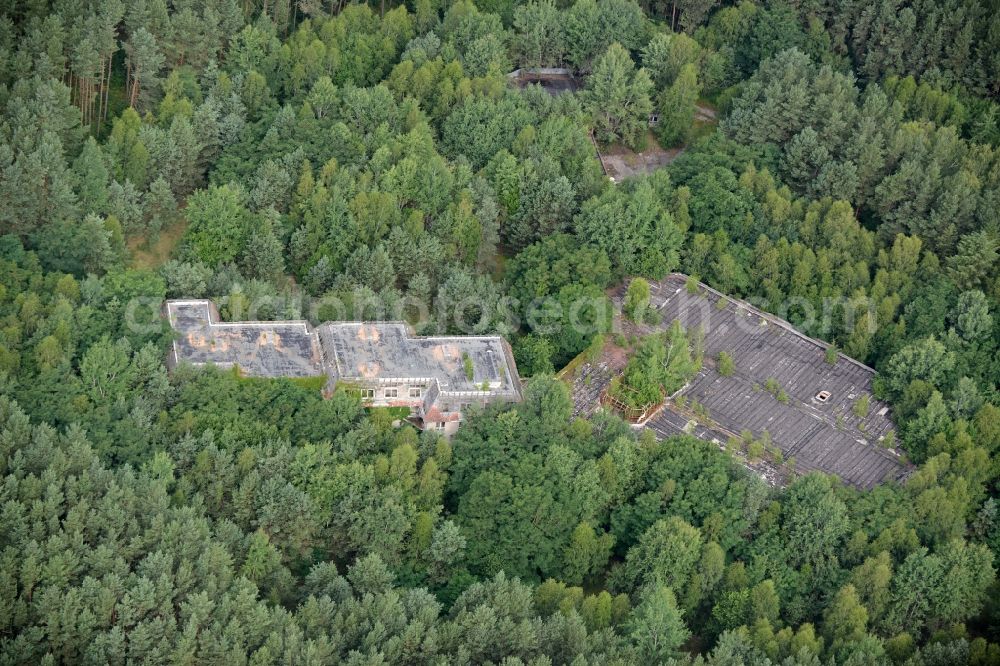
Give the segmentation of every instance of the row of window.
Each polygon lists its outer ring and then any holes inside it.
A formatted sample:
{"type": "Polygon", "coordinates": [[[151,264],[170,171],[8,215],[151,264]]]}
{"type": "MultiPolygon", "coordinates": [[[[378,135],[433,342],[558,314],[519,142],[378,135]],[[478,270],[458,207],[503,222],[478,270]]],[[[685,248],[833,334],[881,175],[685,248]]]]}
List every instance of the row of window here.
{"type": "MultiPolygon", "coordinates": [[[[382,389],[382,397],[385,399],[393,399],[399,397],[399,387],[386,387],[382,389]]],[[[376,389],[372,388],[360,388],[360,395],[363,400],[374,400],[376,396],[376,389]]],[[[408,394],[411,399],[417,399],[422,397],[423,387],[408,387],[408,394]]],[[[455,406],[445,403],[440,405],[441,410],[446,413],[452,411],[455,406]]],[[[472,403],[460,403],[458,407],[461,412],[465,412],[472,407],[472,403]]]]}
{"type": "MultiPolygon", "coordinates": [[[[383,389],[383,398],[399,398],[399,391],[398,387],[388,387],[383,389]]],[[[360,391],[362,399],[374,399],[376,391],[374,388],[362,388],[360,391]]],[[[409,387],[408,392],[409,398],[421,398],[423,390],[421,387],[409,387]]]]}

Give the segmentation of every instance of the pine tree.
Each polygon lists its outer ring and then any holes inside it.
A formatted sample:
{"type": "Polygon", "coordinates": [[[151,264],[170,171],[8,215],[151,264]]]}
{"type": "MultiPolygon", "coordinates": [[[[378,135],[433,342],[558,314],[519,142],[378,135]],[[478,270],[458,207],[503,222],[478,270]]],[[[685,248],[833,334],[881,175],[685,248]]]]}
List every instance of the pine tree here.
{"type": "Polygon", "coordinates": [[[691,133],[699,92],[696,67],[692,64],[686,64],[681,69],[673,83],[661,95],[658,101],[659,121],[657,132],[661,145],[671,146],[686,139],[691,133]]]}
{"type": "Polygon", "coordinates": [[[160,80],[160,71],[165,61],[156,39],[145,27],[139,27],[131,36],[125,47],[126,55],[127,83],[126,87],[129,105],[141,112],[151,109],[155,102],[160,80]]]}
{"type": "Polygon", "coordinates": [[[649,73],[656,88],[663,90],[670,86],[676,79],[684,65],[689,64],[697,65],[702,55],[699,43],[689,36],[683,33],[656,33],[643,50],[642,55],[642,65],[649,73]]]}
{"type": "Polygon", "coordinates": [[[108,195],[109,173],[105,164],[105,157],[100,147],[93,137],[88,137],[80,154],[73,163],[73,170],[76,176],[76,191],[80,202],[81,210],[84,214],[105,212],[108,195]]]}
{"type": "Polygon", "coordinates": [[[128,180],[138,187],[144,187],[147,181],[147,169],[149,165],[150,157],[149,151],[140,138],[140,130],[142,126],[142,122],[137,112],[131,108],[127,108],[122,112],[121,116],[114,121],[111,134],[106,145],[106,150],[112,169],[112,176],[120,182],[128,180]]]}
{"type": "Polygon", "coordinates": [[[274,233],[272,216],[264,213],[264,218],[249,235],[241,260],[244,273],[248,276],[268,280],[273,280],[280,276],[284,269],[283,246],[274,233]]]}
{"type": "Polygon", "coordinates": [[[580,584],[588,576],[602,570],[611,554],[611,550],[614,544],[614,536],[604,533],[598,534],[590,524],[582,523],[574,529],[564,553],[564,579],[571,584],[580,584]]]}
{"type": "Polygon", "coordinates": [[[619,141],[633,148],[640,146],[643,140],[652,108],[650,97],[653,85],[644,69],[636,70],[628,53],[619,43],[613,43],[596,62],[582,97],[593,117],[595,133],[599,140],[606,143],[619,141]]]}
{"type": "Polygon", "coordinates": [[[680,645],[686,641],[690,634],[682,619],[682,611],[678,608],[673,591],[668,587],[659,583],[648,586],[642,596],[642,601],[634,610],[628,626],[629,634],[640,654],[643,663],[665,663],[675,656],[680,645]]]}
{"type": "Polygon", "coordinates": [[[57,135],[46,131],[39,139],[35,148],[28,153],[19,153],[0,167],[0,196],[6,203],[0,207],[0,232],[16,234],[24,238],[52,222],[74,220],[78,213],[77,199],[73,190],[74,176],[67,166],[61,143],[57,135]]]}
{"type": "Polygon", "coordinates": [[[143,196],[145,226],[148,233],[155,237],[163,228],[169,226],[177,219],[177,203],[167,181],[161,176],[152,182],[147,193],[143,196]]]}
{"type": "Polygon", "coordinates": [[[108,201],[107,208],[108,214],[116,217],[123,227],[123,232],[128,236],[136,235],[142,231],[143,214],[143,206],[142,195],[130,181],[126,180],[123,185],[115,180],[108,189],[108,201]]]}
{"type": "Polygon", "coordinates": [[[519,66],[524,67],[552,67],[562,65],[564,54],[564,41],[560,13],[552,0],[537,0],[527,4],[519,5],[514,12],[514,27],[517,34],[514,45],[519,57],[519,66]]]}
{"type": "Polygon", "coordinates": [[[685,32],[692,33],[705,20],[712,8],[718,4],[720,0],[673,0],[672,22],[671,26],[674,30],[678,22],[685,32]]]}

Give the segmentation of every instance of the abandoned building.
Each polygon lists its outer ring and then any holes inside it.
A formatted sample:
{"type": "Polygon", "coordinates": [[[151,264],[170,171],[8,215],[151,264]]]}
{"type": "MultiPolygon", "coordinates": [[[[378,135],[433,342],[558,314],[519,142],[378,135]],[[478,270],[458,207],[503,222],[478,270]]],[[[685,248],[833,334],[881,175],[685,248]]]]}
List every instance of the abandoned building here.
{"type": "MultiPolygon", "coordinates": [[[[703,336],[703,366],[686,385],[635,424],[665,438],[683,432],[723,446],[750,435],[770,442],[784,464],[746,463],[772,480],[787,473],[818,470],[839,476],[844,482],[865,490],[883,482],[902,479],[910,468],[894,445],[894,427],[887,405],[872,395],[874,370],[797,331],[790,323],[698,283],[689,286],[687,276],[675,273],[651,285],[651,305],[659,315],[658,324],[637,324],[616,315],[615,326],[628,339],[664,331],[675,321],[703,336]],[[726,352],[734,360],[732,372],[717,372],[719,352],[726,352]]],[[[206,300],[172,300],[165,303],[166,316],[177,333],[169,363],[212,364],[238,368],[244,375],[262,377],[326,377],[325,394],[342,385],[357,390],[366,406],[408,408],[411,423],[452,434],[470,407],[521,400],[521,384],[509,345],[499,336],[416,336],[403,322],[328,322],[315,327],[304,321],[222,323],[213,302],[206,300]]],[[[600,359],[575,367],[571,381],[576,415],[588,415],[600,407],[602,394],[627,363],[627,352],[609,343],[600,359]]],[[[612,295],[620,311],[626,289],[624,284],[612,295]]]]}
{"type": "Polygon", "coordinates": [[[572,75],[572,70],[563,68],[521,68],[507,74],[509,83],[518,88],[524,88],[531,85],[538,85],[551,95],[555,96],[569,92],[574,92],[579,89],[579,81],[572,75]]]}
{"type": "MultiPolygon", "coordinates": [[[[701,283],[689,291],[687,275],[673,274],[651,285],[651,305],[660,316],[657,325],[636,324],[619,316],[615,324],[628,339],[666,330],[677,319],[689,331],[700,330],[703,335],[704,363],[699,373],[640,424],[663,438],[683,432],[723,445],[750,435],[770,440],[780,453],[785,473],[792,465],[797,473],[818,470],[839,476],[845,483],[864,489],[905,476],[908,468],[900,452],[894,449],[894,427],[886,404],[872,396],[873,369],[842,354],[828,354],[828,345],[798,332],[790,323],[716,291],[701,283]],[[725,352],[734,359],[734,370],[723,375],[716,370],[718,353],[725,352]]],[[[582,365],[572,383],[576,414],[589,414],[599,407],[602,392],[628,361],[622,350],[607,351],[599,362],[582,365]]],[[[626,290],[623,284],[613,295],[619,310],[626,290]]]]}
{"type": "Polygon", "coordinates": [[[338,382],[358,388],[366,405],[409,408],[412,418],[423,427],[433,427],[449,435],[457,428],[464,412],[474,405],[480,406],[499,401],[521,401],[520,381],[509,345],[500,336],[414,336],[403,322],[327,322],[317,328],[331,390],[338,382]]]}
{"type": "Polygon", "coordinates": [[[338,385],[357,390],[366,406],[409,408],[409,420],[420,428],[433,428],[449,435],[457,429],[464,413],[472,407],[500,401],[521,401],[520,381],[509,345],[500,336],[415,336],[404,322],[327,322],[315,328],[305,321],[256,322],[221,322],[214,304],[208,300],[170,300],[165,303],[166,316],[177,334],[169,360],[171,366],[184,363],[237,367],[243,375],[257,377],[327,377],[325,393],[330,394],[338,385]]]}

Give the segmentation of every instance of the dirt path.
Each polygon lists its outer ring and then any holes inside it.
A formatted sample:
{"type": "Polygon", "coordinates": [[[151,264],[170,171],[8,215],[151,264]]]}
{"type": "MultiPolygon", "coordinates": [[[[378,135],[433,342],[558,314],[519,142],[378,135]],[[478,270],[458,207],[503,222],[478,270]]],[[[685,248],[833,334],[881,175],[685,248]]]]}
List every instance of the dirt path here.
{"type": "Polygon", "coordinates": [[[627,147],[620,144],[614,144],[601,148],[601,161],[608,176],[617,182],[636,175],[650,173],[667,165],[683,153],[683,148],[664,149],[659,144],[651,130],[647,136],[647,149],[641,152],[635,152],[627,147]]]}

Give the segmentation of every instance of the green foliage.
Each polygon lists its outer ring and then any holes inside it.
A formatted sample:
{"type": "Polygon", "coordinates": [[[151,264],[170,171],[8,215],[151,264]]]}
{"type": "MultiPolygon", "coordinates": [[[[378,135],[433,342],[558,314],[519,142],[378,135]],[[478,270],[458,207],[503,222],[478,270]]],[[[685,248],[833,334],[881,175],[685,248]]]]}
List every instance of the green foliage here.
{"type": "Polygon", "coordinates": [[[847,585],[837,593],[825,615],[824,628],[829,640],[835,645],[839,642],[856,642],[864,637],[868,618],[868,612],[859,601],[855,588],[851,585],[847,585]]]}
{"type": "MultiPolygon", "coordinates": [[[[717,3],[699,0],[641,6],[630,0],[396,4],[234,3],[212,3],[9,3],[0,20],[0,458],[5,482],[0,524],[0,652],[12,663],[198,662],[659,663],[679,658],[681,644],[706,663],[992,663],[999,525],[996,506],[1000,429],[997,409],[998,201],[995,21],[983,3],[717,3]],[[656,279],[678,269],[779,315],[828,346],[878,369],[872,395],[889,401],[895,426],[882,441],[917,463],[906,481],[858,493],[814,472],[772,489],[712,443],[680,435],[657,442],[604,412],[577,419],[567,386],[546,376],[581,353],[593,363],[612,325],[607,289],[626,277],[656,279]],[[509,336],[527,384],[524,402],[471,413],[452,440],[392,424],[403,412],[363,409],[349,390],[320,394],[326,378],[258,379],[209,368],[164,367],[171,336],[159,314],[162,298],[216,298],[223,316],[337,317],[334,300],[371,319],[420,302],[431,320],[404,313],[425,332],[499,332],[509,336]],[[641,147],[655,99],[661,141],[689,143],[666,169],[609,184],[589,138],[641,147]],[[584,89],[577,95],[513,89],[503,75],[517,66],[568,66],[584,89]],[[718,108],[721,133],[697,111],[705,138],[687,137],[700,91],[718,108]]],[[[622,382],[653,401],[682,384],[701,362],[700,338],[675,326],[661,337],[636,342],[622,382]]],[[[768,433],[746,432],[729,446],[781,463],[768,433]]],[[[636,320],[649,298],[636,278],[625,304],[636,320]]],[[[704,404],[680,398],[701,421],[711,418],[704,404]]],[[[872,406],[866,392],[852,407],[864,419],[872,406]]],[[[733,358],[718,354],[719,372],[733,374],[733,358]]]]}
{"type": "Polygon", "coordinates": [[[697,294],[699,290],[699,286],[697,278],[689,275],[686,279],[685,288],[687,293],[693,295],[697,294]]]}
{"type": "Polygon", "coordinates": [[[522,377],[530,377],[541,374],[551,374],[554,370],[552,345],[548,338],[529,334],[517,339],[513,346],[513,350],[519,373],[522,377]]]}
{"type": "Polygon", "coordinates": [[[724,351],[720,351],[717,360],[717,370],[719,374],[725,377],[731,377],[735,371],[735,362],[733,356],[728,352],[724,351]]]}
{"type": "Polygon", "coordinates": [[[649,316],[650,312],[650,287],[648,282],[642,278],[634,278],[630,282],[626,292],[625,299],[622,307],[622,311],[625,316],[636,323],[644,323],[649,316]]]}
{"type": "Polygon", "coordinates": [[[952,151],[968,156],[973,147],[959,138],[953,128],[899,121],[881,90],[876,87],[862,99],[852,80],[828,67],[818,68],[802,53],[792,48],[765,62],[746,86],[723,125],[730,136],[747,143],[772,143],[784,150],[783,169],[797,189],[810,195],[849,199],[857,205],[870,206],[885,229],[880,230],[884,239],[901,232],[918,236],[938,253],[953,254],[960,239],[970,243],[979,227],[976,200],[991,199],[992,179],[986,175],[989,159],[971,157],[957,162],[945,156],[952,151]],[[795,101],[819,93],[820,89],[833,91],[820,108],[795,101]],[[838,133],[830,140],[820,140],[842,120],[860,129],[852,133],[838,133]],[[965,207],[944,203],[955,196],[971,203],[965,207]],[[889,159],[889,145],[900,145],[900,156],[889,159]],[[942,212],[948,206],[947,219],[929,213],[933,208],[942,212]],[[933,173],[940,186],[931,187],[926,174],[933,173]],[[776,116],[768,111],[787,103],[782,113],[776,116]]]}
{"type": "Polygon", "coordinates": [[[473,362],[471,358],[467,353],[463,352],[462,357],[463,368],[465,376],[468,381],[472,381],[474,374],[474,367],[473,362]]]}
{"type": "Polygon", "coordinates": [[[189,223],[187,234],[187,242],[191,256],[209,266],[214,267],[233,260],[243,252],[250,229],[251,214],[245,206],[242,193],[236,188],[225,185],[196,193],[189,200],[185,213],[189,223]]]}
{"type": "Polygon", "coordinates": [[[595,136],[604,143],[620,142],[632,148],[638,148],[644,139],[650,113],[654,108],[651,100],[652,83],[645,69],[636,70],[629,54],[619,43],[613,43],[595,63],[582,98],[593,118],[595,136]]]}
{"type": "Polygon", "coordinates": [[[663,90],[675,82],[683,68],[688,65],[695,65],[697,78],[715,83],[721,61],[720,55],[704,47],[689,35],[682,33],[659,32],[653,36],[643,50],[642,55],[643,66],[650,74],[656,89],[663,90]]]}
{"type": "Polygon", "coordinates": [[[698,530],[680,518],[673,517],[655,522],[640,538],[635,546],[630,549],[625,565],[616,573],[615,584],[620,590],[630,592],[645,586],[659,583],[679,590],[693,572],[701,552],[702,538],[698,530]]]}
{"type": "Polygon", "coordinates": [[[469,541],[468,562],[473,573],[504,570],[527,580],[560,575],[568,552],[578,575],[586,575],[609,547],[607,543],[588,546],[580,542],[583,537],[577,529],[581,522],[592,522],[607,501],[607,497],[600,487],[595,462],[582,457],[568,446],[573,440],[557,443],[568,434],[568,401],[564,386],[549,379],[536,379],[529,387],[529,397],[524,406],[504,417],[511,436],[521,439],[538,432],[564,433],[557,440],[535,439],[536,445],[500,464],[499,458],[505,457],[501,443],[493,438],[484,442],[480,438],[488,433],[475,427],[463,428],[456,438],[452,490],[458,498],[457,517],[469,541]],[[532,519],[544,507],[548,516],[544,525],[535,523],[532,519]],[[530,460],[540,466],[530,471],[525,466],[530,460]],[[593,564],[588,565],[573,559],[581,555],[593,564]],[[536,409],[545,409],[535,416],[536,409]]]}
{"type": "Polygon", "coordinates": [[[963,103],[954,95],[923,81],[918,85],[913,76],[901,77],[894,75],[886,78],[883,84],[888,97],[902,106],[905,110],[905,118],[909,120],[928,120],[940,125],[950,125],[961,128],[967,120],[968,111],[963,103]]]}
{"type": "Polygon", "coordinates": [[[465,155],[476,169],[481,168],[496,154],[503,149],[510,149],[521,129],[537,121],[537,117],[514,97],[508,96],[497,100],[481,97],[471,97],[445,120],[442,128],[444,144],[454,155],[465,155]]]}
{"type": "Polygon", "coordinates": [[[852,410],[856,416],[863,419],[867,417],[870,409],[870,394],[864,393],[855,401],[852,410]]]}
{"type": "Polygon", "coordinates": [[[829,345],[825,350],[824,354],[824,358],[825,362],[829,365],[835,365],[839,358],[839,351],[835,345],[829,345]]]}
{"type": "Polygon", "coordinates": [[[670,211],[664,205],[661,193],[669,187],[669,179],[661,172],[652,176],[608,190],[601,197],[587,200],[575,222],[578,233],[589,244],[601,250],[610,258],[614,272],[621,276],[631,275],[659,279],[677,266],[679,261],[678,253],[683,237],[670,211]]]}
{"type": "Polygon", "coordinates": [[[563,365],[586,348],[592,339],[610,330],[611,304],[602,291],[611,281],[611,266],[603,251],[581,244],[568,235],[559,234],[547,238],[526,248],[508,264],[505,277],[518,314],[534,332],[530,342],[525,337],[515,343],[515,353],[519,348],[523,357],[527,357],[529,347],[533,349],[532,356],[540,359],[537,367],[532,360],[527,369],[537,368],[532,374],[543,372],[550,365],[563,365]],[[546,353],[535,340],[542,338],[549,350],[547,361],[536,353],[546,353]]]}
{"type": "Polygon", "coordinates": [[[696,371],[688,335],[677,320],[666,333],[644,337],[628,361],[620,381],[612,386],[613,395],[627,405],[637,409],[661,402],[665,396],[672,394],[682,387],[696,371]]]}
{"type": "Polygon", "coordinates": [[[656,133],[662,146],[671,146],[686,141],[692,130],[697,101],[700,91],[695,65],[689,63],[682,67],[671,85],[662,92],[658,98],[656,106],[659,117],[656,133]]]}
{"type": "Polygon", "coordinates": [[[659,584],[653,584],[646,590],[640,603],[633,612],[629,625],[630,635],[636,646],[642,661],[646,663],[662,662],[676,655],[680,645],[686,641],[690,634],[682,619],[682,612],[677,606],[674,594],[669,587],[659,584]]]}
{"type": "Polygon", "coordinates": [[[606,533],[599,534],[587,523],[581,523],[573,532],[564,554],[563,579],[572,584],[578,584],[588,577],[602,572],[605,568],[614,543],[614,537],[606,533]]]}
{"type": "Polygon", "coordinates": [[[561,64],[566,49],[560,13],[554,2],[550,1],[534,2],[519,5],[514,12],[514,28],[517,35],[514,47],[521,67],[543,67],[561,64]]]}

